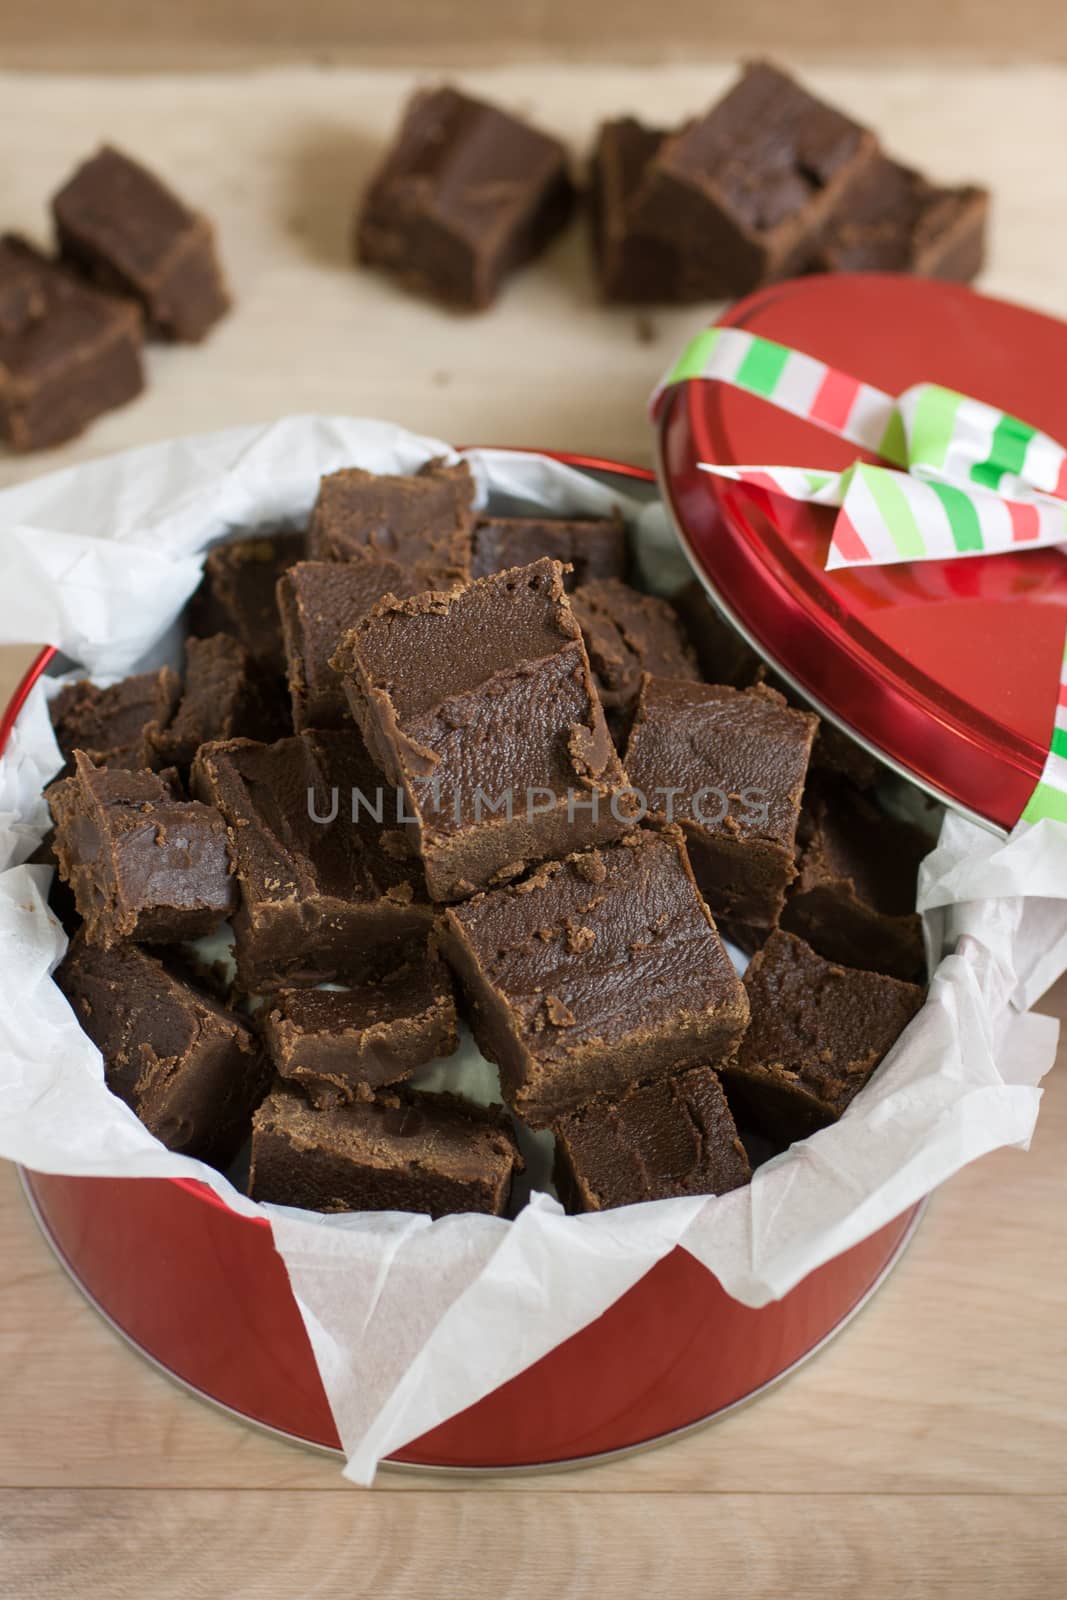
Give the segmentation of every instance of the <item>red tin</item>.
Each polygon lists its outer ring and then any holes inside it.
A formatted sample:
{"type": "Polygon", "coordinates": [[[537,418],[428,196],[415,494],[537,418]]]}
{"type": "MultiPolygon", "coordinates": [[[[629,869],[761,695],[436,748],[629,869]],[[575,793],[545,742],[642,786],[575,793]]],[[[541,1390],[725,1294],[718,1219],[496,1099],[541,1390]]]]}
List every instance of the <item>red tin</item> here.
{"type": "MultiPolygon", "coordinates": [[[[648,1445],[719,1415],[778,1380],[838,1331],[867,1299],[902,1250],[920,1212],[918,1206],[807,1277],[782,1299],[756,1311],[739,1303],[684,1249],[675,1249],[598,1319],[507,1384],[396,1453],[391,1462],[411,1467],[457,1470],[527,1469],[572,1464],[648,1445]]],[[[286,1271],[265,1221],[240,1217],[198,1181],[70,1177],[23,1172],[32,1208],[61,1261],[89,1299],[123,1336],[170,1375],[243,1418],[313,1446],[337,1451],[339,1440],[286,1271]]],[[[643,468],[562,453],[556,458],[631,488],[654,480],[643,468]]],[[[31,687],[54,653],[46,650],[31,669],[0,722],[0,750],[31,687]]]]}
{"type": "MultiPolygon", "coordinates": [[[[1014,825],[1040,776],[1050,739],[1067,616],[1067,561],[1055,548],[949,561],[824,571],[833,513],[700,472],[698,461],[843,468],[860,454],[856,447],[753,396],[717,383],[690,381],[673,392],[662,413],[659,439],[662,486],[681,536],[709,591],[743,635],[821,710],[911,779],[956,808],[1003,829],[1014,825]]],[[[803,279],[773,287],[735,304],[721,320],[808,353],[894,394],[924,379],[952,387],[1024,418],[1059,440],[1067,442],[1067,324],[955,285],[897,276],[847,275],[803,279]]]]}

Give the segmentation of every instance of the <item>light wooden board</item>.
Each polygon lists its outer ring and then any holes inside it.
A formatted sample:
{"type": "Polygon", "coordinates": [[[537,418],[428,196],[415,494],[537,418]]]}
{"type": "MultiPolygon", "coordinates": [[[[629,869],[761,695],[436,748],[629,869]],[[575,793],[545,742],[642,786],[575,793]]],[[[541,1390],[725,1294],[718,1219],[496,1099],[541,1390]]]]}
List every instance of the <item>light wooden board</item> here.
{"type": "MultiPolygon", "coordinates": [[[[1067,1073],[1053,1074],[1033,1151],[998,1153],[939,1193],[902,1264],[849,1330],[778,1391],[718,1424],[665,1448],[571,1475],[474,1481],[385,1473],[371,1494],[348,1489],[332,1461],[253,1432],[184,1393],[127,1349],[80,1298],[38,1237],[10,1169],[0,1169],[0,1594],[22,1600],[392,1597],[691,1595],[1046,1600],[1063,1592],[1067,1443],[1067,1176],[1067,1073]]],[[[351,201],[413,75],[284,72],[243,79],[131,82],[0,79],[0,148],[20,151],[5,172],[2,225],[41,228],[45,198],[78,156],[106,134],[145,153],[218,215],[241,309],[203,351],[153,351],[151,393],[47,460],[0,458],[0,483],[127,445],[298,409],[380,414],[450,438],[566,447],[649,460],[643,396],[704,309],[652,315],[650,330],[630,314],[595,307],[580,235],[573,235],[483,320],[445,317],[349,267],[346,245],[351,201]]],[[[838,70],[815,73],[816,82],[880,125],[898,149],[953,176],[980,175],[998,191],[992,289],[1067,313],[1060,249],[1067,171],[1040,156],[1067,143],[1067,99],[1053,70],[930,75],[838,70]]],[[[628,109],[670,118],[707,100],[729,73],[722,65],[658,71],[522,69],[467,75],[472,85],[529,108],[583,146],[597,116],[628,109]]],[[[31,652],[0,646],[0,703],[31,652]]],[[[1067,984],[1049,1006],[1067,1013],[1067,984]]]]}

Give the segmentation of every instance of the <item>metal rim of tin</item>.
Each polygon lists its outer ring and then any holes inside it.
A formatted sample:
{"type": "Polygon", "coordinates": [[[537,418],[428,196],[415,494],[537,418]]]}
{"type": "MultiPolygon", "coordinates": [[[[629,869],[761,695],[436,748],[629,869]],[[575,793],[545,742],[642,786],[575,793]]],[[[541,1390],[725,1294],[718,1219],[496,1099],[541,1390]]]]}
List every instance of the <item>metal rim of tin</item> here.
{"type": "MultiPolygon", "coordinates": [[[[381,1467],[392,1472],[420,1475],[431,1474],[465,1478],[541,1475],[615,1461],[661,1447],[705,1428],[755,1402],[806,1365],[859,1315],[889,1276],[913,1238],[929,1200],[917,1203],[905,1230],[888,1259],[854,1304],[810,1347],[777,1374],[740,1398],[678,1427],[611,1450],[546,1462],[483,1467],[382,1460],[381,1467]]],[[[180,1389],[215,1409],[264,1434],[336,1460],[344,1460],[344,1452],[258,1420],[216,1398],[178,1374],[137,1341],[106,1310],[84,1282],[51,1233],[28,1182],[25,1168],[15,1167],[29,1211],[60,1266],[101,1320],[119,1336],[123,1343],[180,1389]]],[[[534,452],[591,474],[656,487],[658,475],[650,469],[593,456],[557,451],[534,452]]],[[[5,748],[31,690],[58,653],[54,646],[45,646],[30,664],[0,716],[0,754],[5,748]]],[[[201,1202],[229,1211],[223,1199],[195,1179],[180,1178],[169,1180],[201,1202]]],[[[688,560],[707,591],[711,592],[684,536],[677,530],[688,560]]],[[[258,1226],[269,1227],[265,1219],[255,1219],[258,1226]]],[[[498,447],[526,453],[522,447],[498,447]]],[[[667,495],[663,499],[675,522],[667,495]]]]}

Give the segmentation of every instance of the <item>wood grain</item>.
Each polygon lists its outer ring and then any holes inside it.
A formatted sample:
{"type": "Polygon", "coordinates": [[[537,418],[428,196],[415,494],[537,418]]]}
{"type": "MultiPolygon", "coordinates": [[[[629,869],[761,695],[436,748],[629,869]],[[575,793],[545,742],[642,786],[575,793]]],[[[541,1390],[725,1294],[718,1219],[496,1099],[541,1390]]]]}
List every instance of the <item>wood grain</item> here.
{"type": "MultiPolygon", "coordinates": [[[[854,1325],[777,1391],[716,1425],[660,1449],[572,1474],[471,1480],[383,1471],[374,1492],[351,1491],[333,1460],[253,1431],[180,1390],[123,1344],[82,1299],[40,1240],[10,1168],[0,1168],[0,1594],[19,1600],[184,1600],[450,1596],[760,1596],[1047,1600],[1063,1591],[1067,1489],[1067,1072],[1052,1074],[1032,1152],[998,1152],[939,1192],[904,1260],[854,1325]]],[[[105,135],[141,151],[217,215],[240,310],[201,351],[153,350],[151,392],[63,451],[28,460],[0,457],[0,483],[174,434],[307,409],[381,414],[444,437],[567,447],[648,460],[644,394],[707,308],[654,314],[646,324],[595,305],[580,231],[514,286],[492,315],[478,321],[444,316],[350,266],[346,245],[352,197],[386,135],[413,74],[297,71],[228,79],[73,80],[0,78],[0,142],[21,155],[6,170],[3,225],[42,230],[45,197],[79,156],[105,135]]],[[[1067,314],[1067,283],[1060,264],[1067,168],[1042,156],[1067,144],[1067,98],[1056,70],[944,73],[820,68],[817,83],[879,124],[903,155],[994,182],[998,212],[989,288],[1067,314]]],[[[475,87],[527,108],[584,148],[597,117],[624,109],[670,118],[711,98],[730,69],[696,64],[654,70],[516,67],[464,75],[475,87]]],[[[33,651],[0,645],[0,704],[33,651]]],[[[1067,1014],[1067,982],[1046,1003],[1067,1014]]]]}
{"type": "Polygon", "coordinates": [[[669,9],[651,7],[646,0],[588,0],[580,6],[559,0],[501,4],[496,0],[394,0],[386,7],[367,0],[313,0],[296,7],[284,0],[183,0],[96,0],[91,8],[75,0],[58,0],[40,9],[5,0],[2,9],[2,60],[5,65],[74,70],[198,68],[315,60],[366,65],[400,61],[459,63],[499,60],[579,59],[589,62],[656,61],[701,54],[799,53],[811,59],[877,59],[1061,60],[1067,50],[1063,8],[1054,0],[1023,0],[1009,9],[991,0],[936,6],[905,0],[887,8],[832,0],[800,6],[789,0],[674,0],[669,9]]]}

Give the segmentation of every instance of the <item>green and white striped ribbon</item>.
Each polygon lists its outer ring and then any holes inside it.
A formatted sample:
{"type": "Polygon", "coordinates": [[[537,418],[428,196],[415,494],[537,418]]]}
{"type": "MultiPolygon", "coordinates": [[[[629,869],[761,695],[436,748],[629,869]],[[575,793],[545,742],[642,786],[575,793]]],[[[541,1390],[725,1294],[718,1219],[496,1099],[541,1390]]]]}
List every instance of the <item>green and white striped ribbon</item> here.
{"type": "Polygon", "coordinates": [[[1067,452],[1047,435],[1003,411],[935,384],[919,384],[896,398],[807,355],[739,329],[710,328],[697,335],[655,393],[654,411],[671,385],[695,378],[719,381],[745,390],[890,462],[890,467],[858,462],[842,473],[771,466],[700,465],[708,472],[797,499],[838,507],[827,568],[963,557],[1020,548],[1067,545],[1067,452]]]}
{"type": "MultiPolygon", "coordinates": [[[[956,558],[1047,546],[1067,546],[1067,451],[1048,435],[1004,411],[936,384],[918,384],[896,398],[805,354],[737,328],[709,328],[696,335],[654,393],[651,405],[655,417],[671,387],[690,380],[718,381],[749,392],[860,447],[889,465],[858,460],[843,472],[787,467],[699,463],[708,473],[793,499],[838,508],[826,568],[956,558]]],[[[1029,824],[1048,818],[1067,823],[1067,651],[1065,647],[1050,747],[1041,778],[1020,819],[1029,824]]]]}

